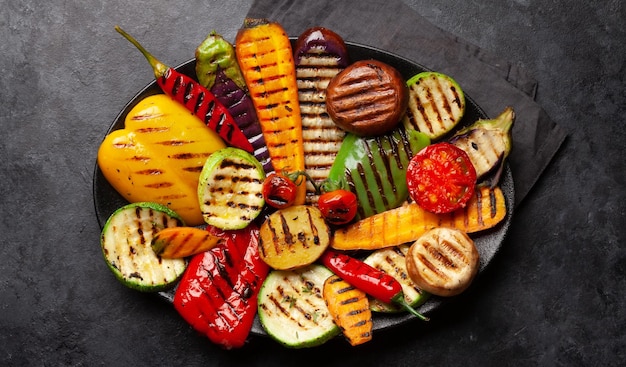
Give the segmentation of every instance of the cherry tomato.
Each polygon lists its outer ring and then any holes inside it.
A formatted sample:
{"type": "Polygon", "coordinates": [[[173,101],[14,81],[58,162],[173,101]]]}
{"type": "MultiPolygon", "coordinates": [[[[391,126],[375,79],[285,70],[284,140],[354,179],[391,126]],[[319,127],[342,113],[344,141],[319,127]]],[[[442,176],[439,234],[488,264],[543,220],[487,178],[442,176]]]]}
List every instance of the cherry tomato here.
{"type": "Polygon", "coordinates": [[[262,192],[264,198],[267,204],[277,209],[285,208],[291,206],[295,200],[297,192],[296,184],[291,179],[285,175],[277,173],[272,173],[267,176],[263,183],[262,192]]]}
{"type": "Polygon", "coordinates": [[[355,194],[350,191],[343,189],[339,189],[324,193],[318,198],[318,208],[328,223],[338,225],[349,223],[355,216],[357,211],[357,198],[355,194]]]}
{"type": "Polygon", "coordinates": [[[477,179],[475,169],[466,153],[461,149],[446,142],[441,142],[425,147],[412,158],[407,168],[407,184],[409,193],[412,199],[424,209],[437,214],[448,213],[465,206],[468,200],[472,197],[477,179]]]}

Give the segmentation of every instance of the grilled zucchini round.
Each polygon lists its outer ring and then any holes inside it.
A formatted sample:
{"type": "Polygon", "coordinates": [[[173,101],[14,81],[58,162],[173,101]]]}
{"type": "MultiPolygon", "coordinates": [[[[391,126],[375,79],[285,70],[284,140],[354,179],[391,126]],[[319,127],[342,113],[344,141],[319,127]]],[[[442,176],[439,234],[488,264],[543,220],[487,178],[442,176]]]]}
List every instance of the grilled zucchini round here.
{"type": "Polygon", "coordinates": [[[325,280],[334,274],[323,265],[313,264],[290,271],[278,270],[271,271],[265,280],[260,290],[258,298],[258,314],[261,325],[270,337],[287,347],[294,348],[314,347],[322,344],[341,333],[340,329],[334,322],[323,297],[323,289],[325,280]]]}
{"type": "MultiPolygon", "coordinates": [[[[403,290],[404,298],[407,304],[414,308],[416,308],[424,303],[430,296],[428,293],[421,289],[413,282],[408,274],[406,267],[406,256],[410,246],[407,244],[397,246],[384,248],[375,251],[368,255],[364,260],[365,263],[390,275],[396,279],[401,285],[403,290]]],[[[383,313],[394,313],[407,311],[403,307],[394,303],[386,303],[374,298],[370,298],[370,310],[383,313]]]]}
{"type": "Polygon", "coordinates": [[[185,270],[187,263],[185,259],[165,259],[156,255],[151,246],[152,238],[161,230],[165,228],[184,226],[182,218],[172,210],[160,204],[145,202],[129,204],[118,209],[109,217],[103,228],[101,235],[101,246],[106,263],[118,280],[130,288],[146,292],[155,292],[165,290],[171,286],[178,280],[185,270]]]}
{"type": "Polygon", "coordinates": [[[466,105],[464,92],[455,80],[447,75],[435,72],[422,72],[410,78],[407,82],[409,93],[408,106],[403,121],[405,127],[417,130],[427,135],[432,141],[440,138],[452,130],[461,120],[464,114],[466,105]]]}
{"type": "Polygon", "coordinates": [[[265,173],[261,163],[252,155],[241,149],[228,147],[215,152],[207,159],[200,175],[198,189],[198,197],[202,214],[206,223],[215,227],[226,230],[243,229],[259,215],[265,203],[262,193],[262,189],[265,173]]]}

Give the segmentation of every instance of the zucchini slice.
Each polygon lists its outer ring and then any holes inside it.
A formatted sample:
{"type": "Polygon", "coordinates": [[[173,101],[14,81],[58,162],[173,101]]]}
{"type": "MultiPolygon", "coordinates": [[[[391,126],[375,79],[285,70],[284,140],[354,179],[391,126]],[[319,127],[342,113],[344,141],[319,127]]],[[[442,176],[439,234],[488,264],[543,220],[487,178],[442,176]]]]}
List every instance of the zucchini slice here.
{"type": "Polygon", "coordinates": [[[227,147],[214,152],[206,161],[199,178],[198,195],[201,212],[206,223],[215,227],[226,230],[243,229],[259,215],[265,203],[262,193],[262,189],[265,173],[261,163],[252,155],[241,149],[231,147],[227,147]]]}
{"type": "Polygon", "coordinates": [[[270,337],[286,347],[293,348],[304,348],[318,346],[342,332],[334,322],[323,297],[324,282],[333,274],[330,270],[320,264],[311,264],[311,265],[293,270],[273,270],[266,278],[260,290],[258,298],[258,314],[261,325],[270,337]]]}
{"type": "Polygon", "coordinates": [[[130,288],[145,292],[155,292],[165,290],[174,284],[183,273],[187,265],[186,259],[164,259],[156,255],[151,246],[152,239],[161,229],[173,227],[184,226],[183,219],[175,212],[161,204],[145,202],[139,202],[126,205],[116,210],[108,219],[103,228],[101,235],[101,246],[106,263],[118,280],[130,288]]]}
{"type": "Polygon", "coordinates": [[[436,140],[451,131],[461,120],[465,112],[466,103],[464,93],[460,86],[454,79],[447,75],[435,72],[423,72],[415,75],[406,82],[409,89],[409,101],[406,113],[403,119],[404,126],[408,129],[414,129],[425,134],[432,140],[436,140]]]}
{"type": "MultiPolygon", "coordinates": [[[[411,244],[404,244],[399,246],[385,248],[372,252],[363,262],[390,275],[400,282],[403,290],[405,300],[411,307],[416,308],[425,302],[429,297],[428,293],[418,288],[410,278],[407,271],[406,264],[406,256],[411,244]]],[[[402,312],[405,310],[401,306],[382,302],[381,301],[370,297],[370,309],[375,312],[388,313],[393,313],[402,312]]]]}

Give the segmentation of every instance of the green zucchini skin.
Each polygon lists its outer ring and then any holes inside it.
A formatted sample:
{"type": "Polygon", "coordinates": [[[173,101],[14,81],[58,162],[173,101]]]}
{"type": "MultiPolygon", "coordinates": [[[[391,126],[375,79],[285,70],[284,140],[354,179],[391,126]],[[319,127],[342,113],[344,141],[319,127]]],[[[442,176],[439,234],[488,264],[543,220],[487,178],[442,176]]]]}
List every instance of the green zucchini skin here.
{"type": "Polygon", "coordinates": [[[295,349],[319,346],[342,332],[334,322],[329,312],[322,294],[324,281],[333,274],[330,270],[320,264],[313,264],[293,270],[273,270],[266,278],[261,288],[258,298],[258,314],[261,325],[269,336],[286,347],[295,349]]]}
{"type": "Polygon", "coordinates": [[[168,289],[174,285],[183,274],[187,264],[186,259],[162,259],[153,252],[151,245],[152,239],[157,232],[164,228],[184,226],[184,221],[179,215],[167,207],[160,204],[147,202],[140,202],[126,205],[118,209],[109,217],[102,230],[100,240],[103,256],[109,268],[120,282],[129,288],[144,292],[156,292],[168,289]]]}
{"type": "MultiPolygon", "coordinates": [[[[377,250],[368,255],[364,260],[365,263],[377,269],[381,270],[395,278],[401,284],[406,303],[412,307],[417,308],[429,299],[430,294],[420,289],[413,283],[408,274],[406,267],[406,262],[405,258],[411,244],[402,244],[404,245],[377,250]]],[[[407,310],[396,304],[385,303],[376,299],[370,298],[370,309],[375,312],[388,313],[393,313],[404,312],[407,310]]]]}
{"type": "Polygon", "coordinates": [[[432,140],[440,139],[458,125],[465,112],[466,104],[464,92],[456,81],[451,76],[436,72],[429,71],[416,74],[407,80],[407,85],[409,89],[409,101],[406,113],[403,118],[402,123],[408,129],[414,129],[425,134],[432,140]]]}
{"type": "Polygon", "coordinates": [[[261,212],[265,203],[262,193],[262,189],[265,173],[261,163],[251,154],[241,149],[231,147],[227,147],[212,153],[206,161],[199,178],[198,193],[199,202],[203,217],[206,223],[221,229],[228,230],[242,229],[252,222],[261,212]]]}

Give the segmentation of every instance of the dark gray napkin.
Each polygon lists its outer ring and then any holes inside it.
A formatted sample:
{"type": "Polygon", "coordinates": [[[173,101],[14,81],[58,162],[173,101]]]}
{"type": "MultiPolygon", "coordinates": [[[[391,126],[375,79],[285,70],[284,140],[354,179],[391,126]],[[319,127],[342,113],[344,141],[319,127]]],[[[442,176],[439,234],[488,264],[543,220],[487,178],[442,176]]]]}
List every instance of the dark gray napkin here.
{"type": "Polygon", "coordinates": [[[514,179],[516,205],[520,204],[534,185],[565,139],[566,133],[550,119],[545,112],[534,100],[537,82],[509,62],[467,43],[437,27],[419,15],[407,5],[398,0],[360,0],[357,7],[354,2],[334,0],[299,1],[293,0],[255,0],[247,15],[252,18],[266,18],[280,23],[290,36],[297,36],[311,26],[324,26],[336,32],[346,40],[380,48],[412,60],[429,69],[451,75],[472,99],[491,117],[495,117],[507,106],[513,107],[516,112],[516,119],[513,131],[513,148],[509,160],[514,179]]]}

